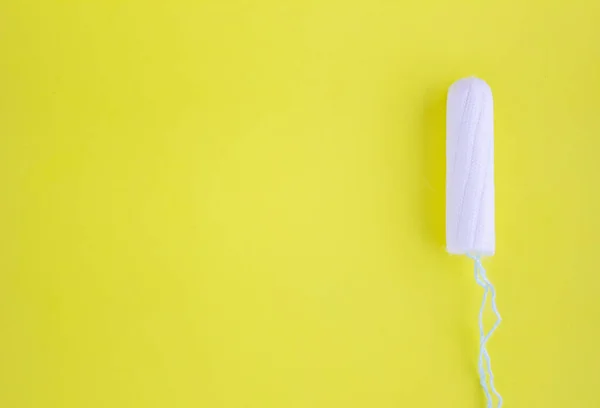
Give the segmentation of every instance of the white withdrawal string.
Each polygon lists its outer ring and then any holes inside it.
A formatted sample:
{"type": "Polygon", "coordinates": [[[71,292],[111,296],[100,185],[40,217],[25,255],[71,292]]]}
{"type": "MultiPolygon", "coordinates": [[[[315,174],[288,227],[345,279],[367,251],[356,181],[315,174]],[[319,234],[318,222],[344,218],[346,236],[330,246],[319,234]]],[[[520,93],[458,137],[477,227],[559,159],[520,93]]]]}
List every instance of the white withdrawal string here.
{"type": "Polygon", "coordinates": [[[481,262],[481,256],[476,256],[468,255],[474,262],[474,269],[475,279],[478,285],[484,289],[483,301],[479,313],[480,349],[478,364],[478,368],[480,379],[480,383],[484,391],[487,403],[486,408],[492,408],[493,401],[489,391],[491,387],[492,392],[498,399],[497,408],[501,408],[504,400],[494,386],[494,377],[491,364],[491,359],[487,350],[486,345],[492,335],[500,324],[502,320],[497,308],[496,301],[496,292],[494,287],[487,277],[486,272],[481,262]],[[483,316],[487,302],[488,292],[491,292],[491,307],[496,317],[496,322],[486,335],[483,323],[483,316]],[[489,377],[489,387],[488,389],[487,377],[489,377]],[[486,371],[485,366],[487,366],[487,374],[486,371]]]}

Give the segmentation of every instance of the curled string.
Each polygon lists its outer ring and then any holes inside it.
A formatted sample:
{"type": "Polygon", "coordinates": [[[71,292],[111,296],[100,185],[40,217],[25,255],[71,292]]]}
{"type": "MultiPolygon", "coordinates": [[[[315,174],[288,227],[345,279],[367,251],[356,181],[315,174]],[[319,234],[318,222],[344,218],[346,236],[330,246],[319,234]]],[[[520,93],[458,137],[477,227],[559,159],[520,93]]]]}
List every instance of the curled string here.
{"type": "Polygon", "coordinates": [[[495,395],[498,401],[497,408],[501,408],[503,403],[503,398],[496,389],[494,383],[494,377],[490,357],[486,347],[487,343],[500,324],[502,320],[497,308],[496,301],[496,292],[494,287],[488,278],[485,270],[481,262],[481,257],[469,255],[470,258],[474,260],[474,271],[476,283],[484,289],[483,299],[478,318],[480,337],[480,349],[478,363],[478,370],[480,378],[480,383],[483,389],[486,399],[486,408],[492,408],[493,400],[489,390],[495,395]],[[496,321],[490,330],[486,333],[484,329],[483,317],[489,293],[491,293],[491,308],[496,317],[496,321]],[[488,377],[489,379],[489,388],[488,385],[488,377]]]}

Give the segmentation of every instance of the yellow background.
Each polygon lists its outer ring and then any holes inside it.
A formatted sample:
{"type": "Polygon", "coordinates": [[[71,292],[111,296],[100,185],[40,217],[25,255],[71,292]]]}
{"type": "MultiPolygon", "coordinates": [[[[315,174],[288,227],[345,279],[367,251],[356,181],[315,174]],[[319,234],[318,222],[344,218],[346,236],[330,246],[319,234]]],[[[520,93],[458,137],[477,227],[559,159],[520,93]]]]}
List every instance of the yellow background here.
{"type": "Polygon", "coordinates": [[[468,261],[444,252],[445,91],[454,79],[474,74],[487,80],[496,94],[497,255],[485,264],[497,288],[504,323],[490,344],[498,386],[509,407],[599,407],[600,232],[600,3],[594,0],[417,1],[387,0],[42,1],[4,0],[0,12],[0,408],[191,407],[224,408],[484,407],[476,375],[477,337],[476,316],[481,295],[468,261]]]}

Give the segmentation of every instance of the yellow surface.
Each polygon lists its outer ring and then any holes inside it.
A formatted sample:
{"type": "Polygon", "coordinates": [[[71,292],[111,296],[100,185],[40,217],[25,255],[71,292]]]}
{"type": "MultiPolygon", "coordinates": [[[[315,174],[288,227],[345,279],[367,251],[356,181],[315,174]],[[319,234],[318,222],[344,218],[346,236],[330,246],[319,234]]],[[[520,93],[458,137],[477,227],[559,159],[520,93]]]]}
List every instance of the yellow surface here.
{"type": "Polygon", "coordinates": [[[495,91],[498,254],[486,264],[496,285],[505,322],[490,345],[498,385],[509,407],[599,407],[600,235],[600,52],[600,8],[596,0],[412,1],[335,0],[293,1],[40,1],[6,0],[0,3],[0,248],[0,408],[191,407],[222,408],[484,407],[476,375],[478,291],[468,261],[444,253],[444,100],[448,84],[472,73],[486,79],[495,91]]]}

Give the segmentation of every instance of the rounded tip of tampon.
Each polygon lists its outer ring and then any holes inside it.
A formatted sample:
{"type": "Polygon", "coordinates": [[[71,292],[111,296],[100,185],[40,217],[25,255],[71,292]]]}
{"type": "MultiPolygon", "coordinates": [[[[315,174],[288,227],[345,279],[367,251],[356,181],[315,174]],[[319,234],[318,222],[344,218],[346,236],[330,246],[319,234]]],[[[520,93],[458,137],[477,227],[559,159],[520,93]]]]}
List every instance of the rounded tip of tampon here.
{"type": "Polygon", "coordinates": [[[489,85],[482,79],[473,76],[471,77],[463,78],[456,81],[450,86],[450,92],[460,92],[477,91],[485,93],[491,94],[491,89],[489,85]]]}

